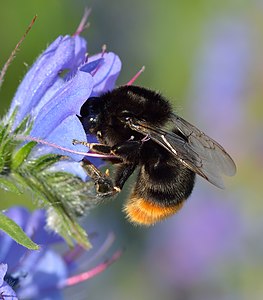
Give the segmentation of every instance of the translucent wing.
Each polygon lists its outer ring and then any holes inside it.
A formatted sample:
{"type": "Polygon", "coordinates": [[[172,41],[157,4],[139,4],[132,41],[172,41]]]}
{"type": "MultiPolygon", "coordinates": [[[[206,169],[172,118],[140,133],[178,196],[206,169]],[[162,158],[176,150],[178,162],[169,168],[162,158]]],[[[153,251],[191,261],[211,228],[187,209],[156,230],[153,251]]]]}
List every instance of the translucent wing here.
{"type": "Polygon", "coordinates": [[[224,188],[224,184],[222,179],[222,175],[233,176],[237,170],[234,162],[232,159],[222,146],[191,124],[177,115],[173,114],[171,117],[171,122],[174,130],[170,130],[156,127],[148,124],[146,122],[137,120],[129,123],[129,125],[132,129],[150,137],[154,141],[166,149],[171,153],[183,164],[219,188],[224,188]]]}

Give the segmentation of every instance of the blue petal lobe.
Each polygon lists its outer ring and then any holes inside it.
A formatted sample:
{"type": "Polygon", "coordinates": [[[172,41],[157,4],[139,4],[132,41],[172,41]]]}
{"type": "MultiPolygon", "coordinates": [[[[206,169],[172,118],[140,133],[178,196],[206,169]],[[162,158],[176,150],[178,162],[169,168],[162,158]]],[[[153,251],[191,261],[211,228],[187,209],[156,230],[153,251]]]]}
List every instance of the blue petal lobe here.
{"type": "Polygon", "coordinates": [[[4,281],[4,277],[7,271],[7,264],[0,263],[0,285],[1,287],[4,281]]]}
{"type": "Polygon", "coordinates": [[[84,63],[86,52],[87,54],[87,41],[83,38],[77,35],[75,37],[74,35],[75,45],[75,63],[74,61],[75,66],[73,67],[77,67],[79,66],[83,63],[84,63]]]}
{"type": "Polygon", "coordinates": [[[7,271],[7,264],[0,263],[0,299],[7,299],[14,300],[18,300],[18,299],[15,292],[14,291],[4,280],[4,277],[7,271]]]}
{"type": "MultiPolygon", "coordinates": [[[[86,141],[86,135],[84,131],[83,127],[76,115],[71,115],[64,119],[45,139],[47,141],[56,145],[75,151],[87,152],[89,149],[82,145],[73,145],[72,142],[74,138],[80,141],[86,141]]],[[[34,155],[37,156],[44,155],[50,153],[54,153],[68,156],[72,158],[73,160],[78,161],[82,160],[84,156],[82,155],[72,153],[58,149],[53,147],[45,146],[37,146],[34,150],[34,155]]],[[[32,134],[35,136],[37,135],[32,134]]]]}
{"type": "MultiPolygon", "coordinates": [[[[92,94],[92,96],[96,96],[102,93],[100,92],[106,92],[113,89],[115,85],[116,80],[120,72],[121,68],[121,62],[119,58],[115,53],[109,52],[110,53],[105,53],[103,57],[103,62],[99,65],[97,70],[93,77],[94,81],[94,86],[92,94]]],[[[97,60],[101,58],[101,54],[97,54],[97,55],[91,57],[89,60],[90,63],[97,60]]]]}
{"type": "Polygon", "coordinates": [[[5,281],[1,287],[0,285],[0,293],[1,299],[15,300],[19,300],[18,299],[15,292],[14,291],[5,281]]]}
{"type": "Polygon", "coordinates": [[[86,40],[81,37],[77,35],[73,37],[75,42],[75,50],[74,63],[72,66],[71,71],[66,74],[65,79],[67,80],[75,74],[80,65],[81,65],[85,62],[87,50],[87,44],[86,40]]]}
{"type": "Polygon", "coordinates": [[[63,241],[63,239],[52,231],[48,231],[46,225],[46,210],[42,209],[38,209],[31,213],[27,219],[27,223],[25,227],[25,231],[28,236],[33,238],[34,242],[41,245],[41,244],[48,245],[63,241]]]}
{"type": "Polygon", "coordinates": [[[61,256],[53,251],[51,250],[46,250],[44,253],[43,250],[40,257],[36,251],[30,255],[30,259],[26,260],[23,265],[28,272],[28,274],[21,283],[21,287],[18,291],[19,298],[26,299],[64,299],[60,296],[61,295],[57,288],[57,284],[62,280],[67,278],[68,275],[67,268],[61,256]]]}
{"type": "Polygon", "coordinates": [[[54,172],[55,171],[60,171],[70,173],[74,175],[79,177],[82,181],[86,182],[88,179],[89,178],[83,168],[79,162],[72,161],[72,162],[65,161],[61,161],[53,165],[49,170],[54,172]]]}
{"type": "Polygon", "coordinates": [[[36,118],[31,132],[32,136],[40,138],[45,138],[69,116],[79,114],[81,106],[89,97],[92,90],[93,85],[93,81],[91,75],[87,73],[83,72],[78,72],[74,78],[70,81],[65,83],[63,87],[56,92],[52,99],[47,103],[43,106],[36,118]]]}
{"type": "Polygon", "coordinates": [[[29,113],[31,113],[31,109],[35,107],[38,103],[47,90],[55,81],[59,73],[60,72],[65,69],[70,68],[74,59],[74,49],[75,47],[73,38],[67,36],[63,38],[59,38],[47,48],[45,52],[39,57],[35,63],[28,72],[24,78],[17,91],[12,103],[11,108],[11,112],[14,107],[18,105],[20,107],[17,116],[17,122],[19,122],[29,113]]]}
{"type": "Polygon", "coordinates": [[[104,59],[102,58],[98,58],[100,59],[97,59],[93,61],[87,63],[83,65],[80,69],[80,71],[81,71],[85,72],[90,73],[96,69],[99,65],[103,63],[104,59]]]}

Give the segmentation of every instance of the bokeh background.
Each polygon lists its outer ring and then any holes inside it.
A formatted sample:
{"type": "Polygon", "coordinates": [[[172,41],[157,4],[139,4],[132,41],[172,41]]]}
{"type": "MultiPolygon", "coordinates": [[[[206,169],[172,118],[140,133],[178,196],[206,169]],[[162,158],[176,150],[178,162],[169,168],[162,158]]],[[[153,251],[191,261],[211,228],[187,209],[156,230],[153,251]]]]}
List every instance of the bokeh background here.
{"type": "MultiPolygon", "coordinates": [[[[181,211],[169,220],[147,229],[134,227],[127,222],[121,211],[122,204],[127,196],[133,179],[127,184],[123,193],[115,200],[94,209],[86,219],[89,231],[96,231],[101,238],[111,231],[116,235],[115,249],[124,246],[126,250],[122,258],[103,274],[77,287],[64,291],[68,299],[126,299],[146,300],[150,299],[177,300],[202,300],[263,299],[263,204],[262,197],[263,171],[263,0],[230,1],[192,0],[185,1],[173,0],[154,1],[86,0],[6,1],[0,0],[0,65],[4,63],[34,15],[38,15],[37,21],[7,73],[1,92],[0,113],[5,114],[19,82],[38,54],[60,34],[73,33],[86,6],[93,8],[90,18],[91,27],[82,34],[88,39],[90,54],[99,52],[103,44],[107,44],[108,50],[116,52],[123,62],[123,68],[117,84],[126,83],[144,64],[147,68],[136,83],[160,91],[173,101],[176,112],[220,142],[235,159],[239,171],[235,177],[226,179],[226,190],[220,190],[199,178],[195,190],[181,211]]],[[[14,194],[0,192],[0,209],[5,208],[19,202],[29,207],[35,206],[34,199],[28,195],[17,198],[14,194]]]]}

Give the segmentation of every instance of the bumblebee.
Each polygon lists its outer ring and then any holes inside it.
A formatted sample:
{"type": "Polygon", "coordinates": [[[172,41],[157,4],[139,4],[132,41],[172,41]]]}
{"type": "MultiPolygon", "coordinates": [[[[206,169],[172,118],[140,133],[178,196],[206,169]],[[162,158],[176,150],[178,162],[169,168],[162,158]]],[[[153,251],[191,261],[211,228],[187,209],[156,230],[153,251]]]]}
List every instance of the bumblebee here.
{"type": "Polygon", "coordinates": [[[137,168],[137,178],[130,196],[124,206],[124,211],[131,223],[149,226],[172,215],[178,211],[193,191],[196,173],[219,188],[223,188],[222,175],[233,176],[236,171],[235,163],[223,147],[204,133],[173,112],[171,105],[163,96],[156,92],[139,86],[122,86],[96,97],[90,98],[82,105],[79,118],[87,135],[94,135],[100,143],[73,142],[87,145],[92,152],[113,156],[112,163],[117,166],[113,180],[108,174],[104,174],[85,158],[83,162],[88,174],[94,180],[98,196],[109,197],[121,191],[126,181],[137,168]]]}

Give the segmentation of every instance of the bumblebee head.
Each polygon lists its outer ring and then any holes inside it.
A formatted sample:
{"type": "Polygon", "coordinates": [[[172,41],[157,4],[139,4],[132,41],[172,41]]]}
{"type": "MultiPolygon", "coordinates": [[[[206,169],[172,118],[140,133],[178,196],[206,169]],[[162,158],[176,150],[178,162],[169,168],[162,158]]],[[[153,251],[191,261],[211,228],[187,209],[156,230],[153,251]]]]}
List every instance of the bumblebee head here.
{"type": "Polygon", "coordinates": [[[98,126],[101,110],[101,101],[99,97],[90,97],[82,106],[80,112],[80,116],[78,116],[83,126],[86,133],[93,133],[96,129],[98,126]]]}

